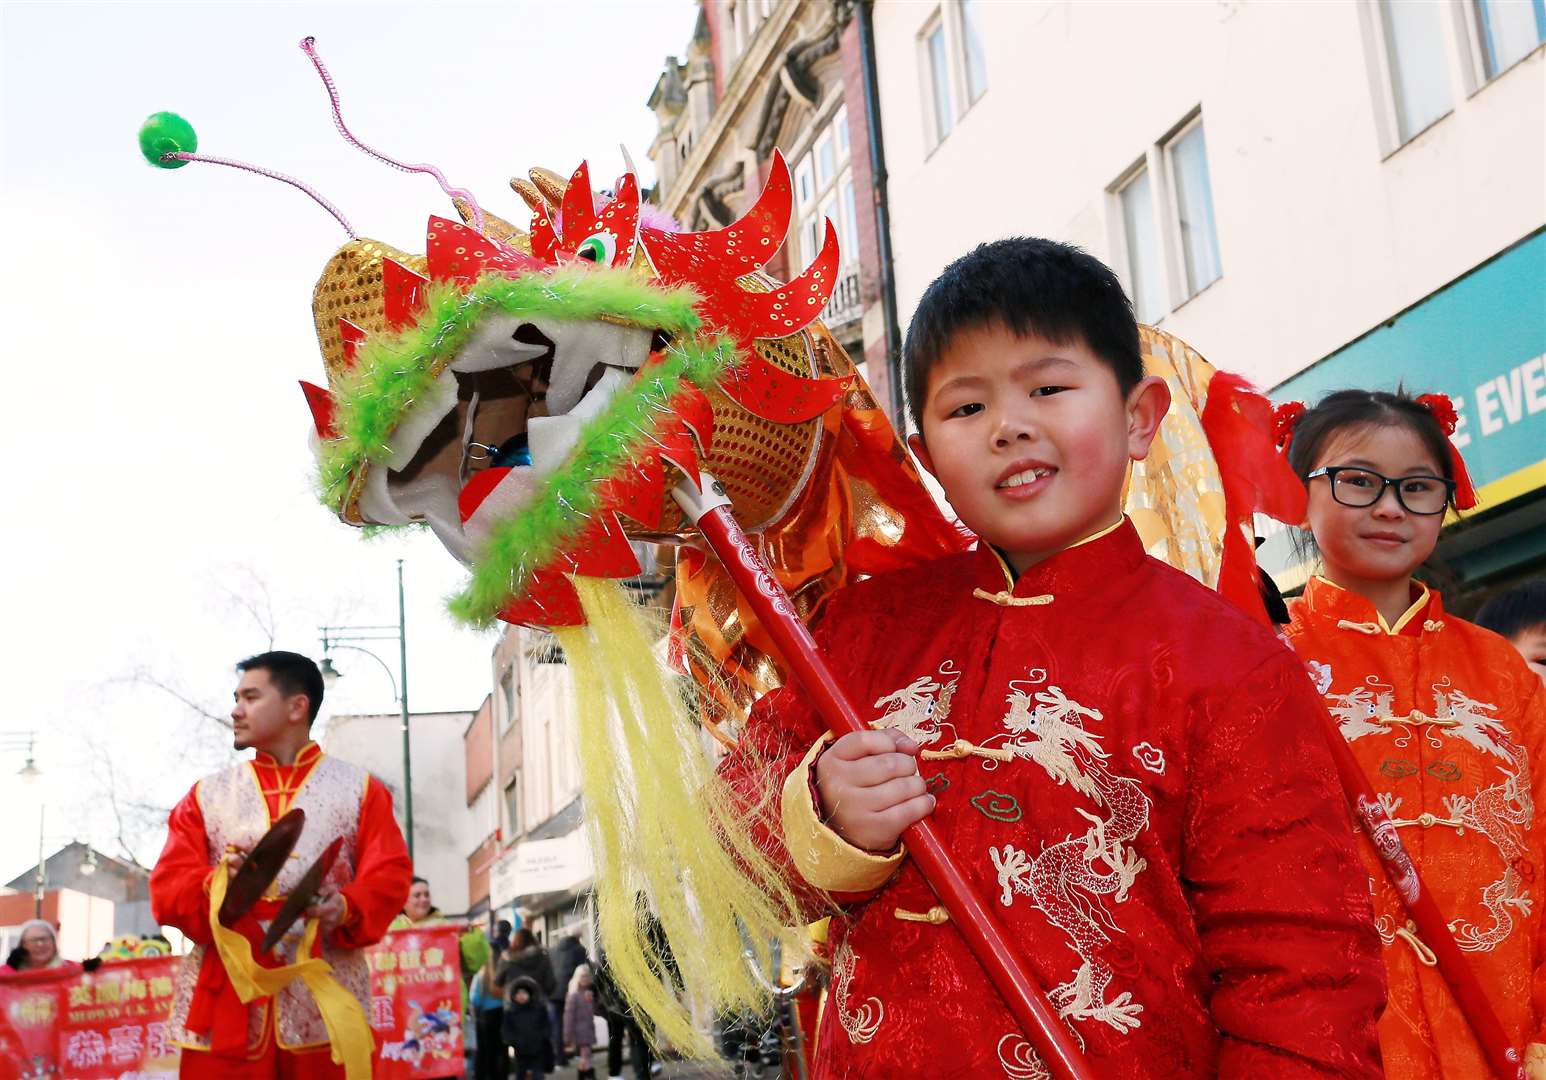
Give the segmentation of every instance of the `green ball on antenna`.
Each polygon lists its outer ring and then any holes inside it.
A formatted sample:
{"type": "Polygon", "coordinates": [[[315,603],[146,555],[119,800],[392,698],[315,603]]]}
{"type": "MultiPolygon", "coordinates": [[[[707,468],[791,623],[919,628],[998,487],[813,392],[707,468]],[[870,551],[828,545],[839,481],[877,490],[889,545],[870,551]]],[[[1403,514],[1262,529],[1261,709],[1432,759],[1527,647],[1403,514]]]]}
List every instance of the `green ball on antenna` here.
{"type": "Polygon", "coordinates": [[[180,168],[187,164],[187,160],[163,160],[163,156],[170,153],[183,152],[192,153],[197,151],[198,139],[193,127],[182,117],[176,113],[163,111],[155,113],[148,117],[139,130],[139,143],[142,153],[148,162],[159,168],[172,169],[180,168]]]}

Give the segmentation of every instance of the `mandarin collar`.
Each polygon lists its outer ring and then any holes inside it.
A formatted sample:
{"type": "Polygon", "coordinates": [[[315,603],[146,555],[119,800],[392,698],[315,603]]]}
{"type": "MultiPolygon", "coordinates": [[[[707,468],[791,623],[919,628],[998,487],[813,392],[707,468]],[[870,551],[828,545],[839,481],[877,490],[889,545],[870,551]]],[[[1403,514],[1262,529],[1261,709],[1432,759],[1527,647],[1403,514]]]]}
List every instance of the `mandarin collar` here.
{"type": "MultiPolygon", "coordinates": [[[[300,767],[312,764],[322,756],[322,751],[319,745],[313,741],[308,741],[297,753],[296,757],[291,768],[300,767]]],[[[274,756],[262,750],[258,750],[254,759],[254,763],[274,768],[284,768],[274,756]]]]}
{"type": "Polygon", "coordinates": [[[1090,592],[1130,573],[1140,565],[1145,556],[1143,544],[1132,522],[1125,516],[1118,523],[1064,549],[1028,568],[1016,580],[1004,558],[990,545],[979,539],[973,554],[977,584],[988,592],[1023,599],[1040,596],[1090,592]]]}
{"type": "Polygon", "coordinates": [[[1303,599],[1309,611],[1324,619],[1375,627],[1387,635],[1420,636],[1426,628],[1424,624],[1437,622],[1443,619],[1443,602],[1439,593],[1420,582],[1411,581],[1422,591],[1393,626],[1388,625],[1372,603],[1360,594],[1346,589],[1319,575],[1313,575],[1304,588],[1303,599]]]}

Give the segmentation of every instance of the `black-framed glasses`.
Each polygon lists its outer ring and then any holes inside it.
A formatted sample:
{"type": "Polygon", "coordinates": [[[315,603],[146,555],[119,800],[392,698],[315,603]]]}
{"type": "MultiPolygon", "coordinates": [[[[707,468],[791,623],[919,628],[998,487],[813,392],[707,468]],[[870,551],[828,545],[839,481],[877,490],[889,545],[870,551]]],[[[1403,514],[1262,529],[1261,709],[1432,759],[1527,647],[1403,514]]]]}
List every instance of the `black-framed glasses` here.
{"type": "Polygon", "coordinates": [[[1387,488],[1394,488],[1398,503],[1407,511],[1417,515],[1433,515],[1443,513],[1451,501],[1455,486],[1454,482],[1441,477],[1421,474],[1392,478],[1366,468],[1346,466],[1330,466],[1318,469],[1307,475],[1306,481],[1323,476],[1328,479],[1333,499],[1343,505],[1356,508],[1370,507],[1379,502],[1387,488]]]}

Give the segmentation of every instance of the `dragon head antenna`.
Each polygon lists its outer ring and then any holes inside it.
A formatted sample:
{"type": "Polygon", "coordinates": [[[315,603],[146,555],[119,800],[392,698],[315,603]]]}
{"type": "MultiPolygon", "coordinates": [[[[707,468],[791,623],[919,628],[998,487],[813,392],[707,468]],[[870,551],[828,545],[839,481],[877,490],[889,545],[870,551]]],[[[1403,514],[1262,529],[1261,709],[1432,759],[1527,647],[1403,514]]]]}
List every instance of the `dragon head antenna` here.
{"type": "Polygon", "coordinates": [[[473,229],[484,232],[485,214],[473,195],[465,189],[453,187],[441,171],[429,163],[411,164],[399,161],[365,144],[352,133],[342,118],[339,94],[335,83],[316,50],[314,37],[308,36],[301,41],[300,47],[312,62],[328,93],[335,127],[346,141],[372,158],[400,171],[411,173],[425,173],[431,175],[450,199],[465,203],[471,212],[473,229]]]}
{"type": "Polygon", "coordinates": [[[186,119],[173,112],[158,112],[147,118],[140,128],[139,141],[142,154],[150,164],[162,169],[177,169],[192,161],[231,167],[283,182],[305,193],[336,219],[353,240],[358,235],[348,220],[336,206],[307,184],[291,176],[238,160],[197,153],[198,139],[195,131],[186,119]]]}

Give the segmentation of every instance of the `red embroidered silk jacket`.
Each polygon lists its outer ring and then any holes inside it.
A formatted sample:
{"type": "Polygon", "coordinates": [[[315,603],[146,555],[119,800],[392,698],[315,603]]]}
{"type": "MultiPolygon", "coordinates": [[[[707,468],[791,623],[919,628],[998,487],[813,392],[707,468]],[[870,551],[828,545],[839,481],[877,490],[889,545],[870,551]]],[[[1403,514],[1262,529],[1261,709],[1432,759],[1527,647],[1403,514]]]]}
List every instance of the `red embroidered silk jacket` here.
{"type": "MultiPolygon", "coordinates": [[[[189,1013],[188,1028],[207,1032],[213,1051],[238,1056],[257,1056],[274,1037],[274,1013],[265,997],[245,1006],[238,997],[214,948],[209,921],[209,879],[222,852],[211,852],[197,784],[170,812],[168,839],[148,881],[153,913],[158,922],[178,928],[196,945],[206,946],[189,1013]],[[260,1042],[254,1042],[249,1008],[266,1010],[260,1042]]],[[[346,904],[345,922],[331,933],[332,945],[357,950],[380,940],[407,898],[412,872],[402,835],[393,815],[391,795],[379,780],[371,776],[366,782],[356,824],[353,880],[339,888],[346,904]]],[[[288,767],[262,751],[251,761],[237,767],[250,771],[272,822],[285,813],[324,755],[318,744],[308,743],[288,767]]],[[[233,928],[245,934],[256,948],[264,933],[257,920],[273,917],[283,899],[264,899],[233,928]]],[[[278,962],[264,955],[259,962],[269,967],[278,962]]],[[[308,828],[323,827],[308,820],[308,828]]]]}
{"type": "MultiPolygon", "coordinates": [[[[1546,959],[1540,894],[1546,861],[1546,769],[1546,689],[1503,638],[1445,612],[1439,595],[1419,586],[1410,611],[1390,627],[1366,599],[1316,577],[1291,607],[1290,639],[1390,815],[1509,1036],[1534,1068],[1546,1068],[1546,959]]],[[[1426,944],[1410,930],[1404,908],[1367,839],[1359,845],[1372,887],[1389,984],[1389,1004],[1378,1029],[1388,1075],[1415,1080],[1489,1076],[1484,1059],[1443,978],[1427,963],[1426,944]]]]}
{"type": "MultiPolygon", "coordinates": [[[[1146,556],[1134,528],[1125,524],[1010,578],[996,552],[984,548],[852,585],[832,597],[815,633],[862,716],[906,732],[926,748],[919,767],[938,803],[932,816],[967,875],[991,904],[1102,1078],[1381,1076],[1375,1026],[1385,993],[1366,882],[1323,735],[1314,692],[1296,658],[1272,634],[1182,573],[1146,556]]],[[[766,786],[766,769],[788,777],[782,794],[783,851],[804,883],[833,892],[843,908],[832,924],[833,979],[816,1044],[818,1080],[1005,1077],[1024,1080],[1048,1075],[957,932],[929,910],[938,902],[910,860],[862,854],[836,837],[813,811],[809,774],[825,729],[793,688],[760,700],[724,773],[746,795],[766,786]]]]}

